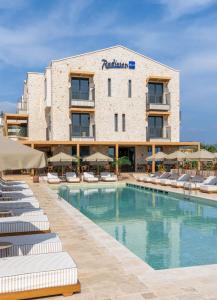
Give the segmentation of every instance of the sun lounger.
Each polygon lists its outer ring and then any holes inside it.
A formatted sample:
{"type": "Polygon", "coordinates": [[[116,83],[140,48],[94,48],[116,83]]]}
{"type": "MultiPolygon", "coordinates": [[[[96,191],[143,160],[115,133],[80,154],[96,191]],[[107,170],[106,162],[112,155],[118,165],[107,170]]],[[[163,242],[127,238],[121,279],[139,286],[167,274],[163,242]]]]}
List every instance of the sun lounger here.
{"type": "Polygon", "coordinates": [[[80,178],[78,177],[77,176],[75,172],[66,172],[66,181],[72,183],[76,183],[80,182],[80,178]]]}
{"type": "Polygon", "coordinates": [[[159,183],[164,186],[169,185],[174,181],[178,179],[180,177],[179,174],[175,173],[173,173],[166,179],[160,179],[159,183]]]}
{"type": "MultiPolygon", "coordinates": [[[[13,200],[7,201],[5,200],[0,201],[0,210],[4,209],[5,208],[13,209],[22,208],[39,208],[39,204],[37,200],[31,200],[24,199],[20,200],[13,200]]],[[[1,200],[1,196],[0,199],[1,200]]]]}
{"type": "Polygon", "coordinates": [[[98,178],[94,176],[95,175],[91,172],[84,172],[83,176],[83,180],[87,182],[98,182],[98,178]]]}
{"type": "Polygon", "coordinates": [[[3,191],[16,191],[23,192],[27,193],[31,191],[32,192],[30,188],[24,185],[25,186],[21,185],[8,185],[2,184],[0,181],[0,189],[3,191]]]}
{"type": "Polygon", "coordinates": [[[101,172],[100,177],[101,180],[107,182],[113,182],[117,181],[117,177],[114,173],[106,172],[101,172]]]}
{"type": "Polygon", "coordinates": [[[9,184],[10,186],[10,184],[14,185],[19,184],[26,184],[26,182],[24,181],[8,180],[4,180],[1,176],[0,181],[5,184],[9,184]]]}
{"type": "Polygon", "coordinates": [[[0,184],[6,187],[22,188],[26,189],[24,188],[29,188],[28,184],[25,184],[27,183],[20,181],[22,182],[16,181],[6,181],[1,178],[0,179],[0,184]]]}
{"type": "Polygon", "coordinates": [[[161,175],[163,174],[159,172],[155,172],[157,173],[152,174],[149,176],[144,177],[143,182],[150,183],[151,183],[153,179],[159,178],[160,174],[161,175]]]}
{"type": "Polygon", "coordinates": [[[61,183],[60,182],[60,178],[59,178],[57,173],[48,173],[47,176],[47,182],[51,184],[61,183]]]}
{"type": "Polygon", "coordinates": [[[152,178],[150,182],[154,184],[159,184],[160,182],[160,180],[170,178],[168,177],[172,174],[168,172],[164,172],[164,173],[157,177],[156,178],[152,178]]]}
{"type": "Polygon", "coordinates": [[[60,240],[57,234],[53,233],[42,233],[44,234],[25,235],[13,236],[1,237],[0,239],[0,243],[9,243],[13,245],[9,248],[0,250],[0,257],[22,256],[27,255],[31,255],[56,252],[61,252],[62,250],[62,245],[60,240]]]}
{"type": "Polygon", "coordinates": [[[32,216],[43,215],[44,213],[43,209],[37,208],[16,208],[10,209],[12,208],[6,209],[4,207],[3,211],[0,207],[0,213],[1,215],[1,211],[10,213],[12,217],[13,216],[32,216]]]}
{"type": "Polygon", "coordinates": [[[4,194],[8,196],[15,197],[20,197],[33,196],[33,194],[32,190],[28,189],[19,190],[15,190],[3,189],[0,186],[0,193],[4,194]]]}
{"type": "Polygon", "coordinates": [[[47,296],[63,294],[65,296],[69,296],[76,292],[80,292],[80,285],[77,276],[77,268],[75,263],[68,253],[64,252],[59,252],[57,253],[53,253],[33,255],[13,257],[4,258],[0,260],[0,299],[4,300],[38,298],[47,296]]]}
{"type": "Polygon", "coordinates": [[[171,182],[171,186],[176,188],[180,188],[184,186],[185,184],[185,183],[189,182],[190,178],[190,175],[188,174],[183,174],[176,180],[171,182]]]}
{"type": "Polygon", "coordinates": [[[200,191],[206,193],[217,193],[217,185],[215,184],[211,185],[201,185],[200,187],[200,191]]]}
{"type": "Polygon", "coordinates": [[[184,187],[186,189],[190,189],[194,190],[201,189],[199,188],[203,185],[213,185],[217,183],[217,177],[215,176],[210,176],[206,179],[204,181],[203,177],[198,176],[198,181],[197,178],[196,179],[194,178],[197,177],[197,176],[196,176],[194,177],[191,182],[185,184],[184,187]]]}
{"type": "Polygon", "coordinates": [[[44,232],[48,232],[50,231],[49,227],[49,223],[48,219],[46,215],[38,215],[34,216],[16,216],[10,217],[0,218],[0,236],[10,235],[27,234],[44,232]]]}

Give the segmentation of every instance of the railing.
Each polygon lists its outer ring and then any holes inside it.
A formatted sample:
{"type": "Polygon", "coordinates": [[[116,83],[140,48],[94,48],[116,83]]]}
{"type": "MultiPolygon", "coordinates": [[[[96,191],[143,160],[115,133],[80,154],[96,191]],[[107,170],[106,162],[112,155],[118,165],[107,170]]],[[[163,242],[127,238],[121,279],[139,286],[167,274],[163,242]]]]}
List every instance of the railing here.
{"type": "Polygon", "coordinates": [[[28,132],[27,127],[11,126],[9,127],[8,128],[8,136],[26,137],[28,137],[28,132]]]}
{"type": "Polygon", "coordinates": [[[72,128],[72,124],[70,124],[69,129],[70,135],[70,139],[75,138],[80,138],[78,139],[87,138],[94,138],[95,136],[95,125],[89,126],[90,127],[86,126],[73,126],[72,128]]]}
{"type": "Polygon", "coordinates": [[[73,91],[72,89],[71,94],[71,100],[80,101],[94,101],[95,99],[95,88],[92,88],[87,91],[73,91]]]}
{"type": "Polygon", "coordinates": [[[171,137],[171,127],[167,127],[169,126],[165,127],[147,127],[146,130],[146,134],[147,140],[154,139],[170,139],[171,137]]]}
{"type": "Polygon", "coordinates": [[[150,95],[148,92],[146,95],[146,103],[147,109],[151,108],[151,106],[155,106],[155,107],[159,105],[159,107],[164,107],[168,109],[169,109],[170,105],[170,93],[165,93],[162,95],[156,96],[158,95],[150,95]]]}

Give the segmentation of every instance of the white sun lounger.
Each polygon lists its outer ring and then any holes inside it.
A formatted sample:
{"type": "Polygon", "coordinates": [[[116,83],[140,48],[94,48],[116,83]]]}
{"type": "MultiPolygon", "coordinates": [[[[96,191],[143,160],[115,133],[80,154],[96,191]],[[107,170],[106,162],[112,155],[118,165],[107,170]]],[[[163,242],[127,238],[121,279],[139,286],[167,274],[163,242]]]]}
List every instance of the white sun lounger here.
{"type": "Polygon", "coordinates": [[[27,193],[31,191],[32,192],[30,188],[25,185],[8,185],[2,184],[0,181],[0,189],[4,191],[16,191],[23,192],[27,193]]]}
{"type": "Polygon", "coordinates": [[[57,253],[53,253],[33,255],[13,257],[4,258],[0,260],[0,299],[2,300],[38,298],[54,295],[62,294],[65,296],[69,296],[76,292],[80,292],[80,286],[77,274],[77,268],[75,263],[68,253],[64,252],[59,252],[57,253]]]}
{"type": "Polygon", "coordinates": [[[164,186],[172,185],[171,184],[172,182],[177,180],[180,176],[176,173],[172,173],[169,177],[170,178],[164,179],[160,179],[160,182],[159,183],[164,186]]]}
{"type": "MultiPolygon", "coordinates": [[[[13,209],[20,208],[39,208],[39,202],[35,199],[29,200],[27,197],[26,199],[18,200],[14,200],[6,201],[6,200],[0,201],[0,210],[3,210],[5,208],[13,209]]],[[[0,199],[1,200],[1,196],[0,199]]]]}
{"type": "MultiPolygon", "coordinates": [[[[32,216],[43,215],[44,213],[43,209],[37,208],[17,208],[15,209],[7,209],[9,210],[6,210],[10,212],[12,216],[32,216]]],[[[1,208],[0,210],[1,212],[1,208]]]]}
{"type": "Polygon", "coordinates": [[[154,184],[159,184],[162,179],[166,179],[172,174],[168,172],[164,172],[164,173],[160,175],[160,176],[156,178],[152,178],[150,182],[154,184]]]}
{"type": "Polygon", "coordinates": [[[57,173],[48,173],[47,176],[47,182],[51,184],[61,183],[60,182],[60,178],[59,178],[57,173]]]}
{"type": "Polygon", "coordinates": [[[0,257],[22,256],[27,255],[32,255],[45,253],[60,252],[62,251],[62,245],[60,240],[57,234],[53,233],[42,233],[44,234],[25,235],[13,236],[1,237],[0,239],[0,243],[4,242],[5,243],[10,243],[13,245],[9,248],[0,250],[0,257]]]}
{"type": "Polygon", "coordinates": [[[23,189],[28,188],[29,188],[28,184],[24,183],[26,182],[12,181],[6,181],[1,178],[0,179],[0,184],[6,187],[12,187],[17,188],[15,187],[21,188],[25,188],[23,189]]]}
{"type": "Polygon", "coordinates": [[[206,185],[213,185],[217,183],[217,177],[215,176],[209,176],[209,177],[201,182],[190,182],[185,184],[184,187],[186,189],[190,189],[195,190],[200,189],[201,186],[206,185]]]}
{"type": "Polygon", "coordinates": [[[48,219],[46,215],[37,215],[35,216],[17,216],[0,218],[0,236],[9,235],[27,234],[43,232],[49,232],[49,223],[48,219]]]}
{"type": "Polygon", "coordinates": [[[190,175],[188,174],[183,174],[176,180],[171,182],[171,186],[176,188],[180,188],[184,186],[184,184],[188,182],[190,178],[190,175]]]}
{"type": "Polygon", "coordinates": [[[75,172],[66,172],[66,178],[67,182],[74,183],[79,183],[80,182],[80,178],[78,177],[77,176],[75,172]]]}
{"type": "Polygon", "coordinates": [[[208,185],[201,185],[200,187],[200,191],[206,193],[217,193],[217,186],[216,184],[210,185],[206,184],[208,185]]]}
{"type": "Polygon", "coordinates": [[[94,176],[95,175],[91,172],[84,172],[83,176],[83,180],[87,182],[98,182],[98,178],[94,176]]]}
{"type": "Polygon", "coordinates": [[[15,197],[20,197],[18,198],[27,197],[33,196],[33,194],[32,190],[28,189],[22,190],[9,190],[1,189],[1,186],[0,189],[0,193],[1,193],[6,196],[15,197]]]}
{"type": "Polygon", "coordinates": [[[100,177],[101,180],[105,182],[113,182],[117,181],[117,177],[114,173],[106,172],[101,172],[100,177]]]}

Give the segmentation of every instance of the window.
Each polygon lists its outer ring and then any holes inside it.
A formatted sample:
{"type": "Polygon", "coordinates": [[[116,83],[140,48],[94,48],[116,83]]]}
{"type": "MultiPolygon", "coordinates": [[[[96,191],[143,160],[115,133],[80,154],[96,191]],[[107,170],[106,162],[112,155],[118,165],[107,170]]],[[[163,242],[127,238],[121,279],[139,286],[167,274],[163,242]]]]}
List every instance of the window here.
{"type": "Polygon", "coordinates": [[[153,103],[162,104],[163,102],[163,84],[161,83],[149,83],[148,86],[148,93],[149,103],[153,103]]]}
{"type": "Polygon", "coordinates": [[[114,128],[117,133],[118,129],[118,114],[115,114],[114,117],[114,127],[116,128],[114,128]]]}
{"type": "Polygon", "coordinates": [[[122,131],[126,131],[126,125],[125,122],[126,124],[125,118],[125,114],[122,114],[122,131]]]}
{"type": "Polygon", "coordinates": [[[81,158],[86,156],[90,155],[90,147],[88,146],[81,146],[80,149],[80,156],[81,158]]]}
{"type": "Polygon", "coordinates": [[[85,78],[74,78],[74,76],[71,80],[71,81],[72,99],[81,100],[89,100],[89,79],[85,78]]]}
{"type": "Polygon", "coordinates": [[[90,134],[89,130],[90,122],[90,118],[89,114],[85,114],[73,113],[72,116],[72,130],[71,135],[75,137],[89,137],[90,134]]]}
{"type": "Polygon", "coordinates": [[[108,146],[108,156],[112,157],[113,159],[115,156],[115,147],[114,146],[110,146],[109,148],[108,146]]]}
{"type": "Polygon", "coordinates": [[[152,138],[159,138],[163,137],[163,117],[159,116],[150,116],[152,117],[148,117],[148,121],[149,135],[152,138]]]}
{"type": "Polygon", "coordinates": [[[130,80],[128,80],[128,97],[131,98],[132,96],[132,81],[130,80]]]}
{"type": "Polygon", "coordinates": [[[108,97],[111,97],[111,78],[109,78],[108,81],[108,97]]]}

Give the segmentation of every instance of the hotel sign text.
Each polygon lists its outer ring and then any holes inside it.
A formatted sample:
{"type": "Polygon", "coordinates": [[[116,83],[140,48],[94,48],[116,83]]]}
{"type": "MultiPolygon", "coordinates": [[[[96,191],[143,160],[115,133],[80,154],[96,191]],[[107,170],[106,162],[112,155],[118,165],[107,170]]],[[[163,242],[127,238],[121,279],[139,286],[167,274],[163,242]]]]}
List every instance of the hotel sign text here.
{"type": "Polygon", "coordinates": [[[129,61],[128,63],[120,62],[119,62],[115,59],[114,58],[112,62],[107,61],[106,59],[102,59],[102,69],[135,69],[135,61],[129,61]]]}

